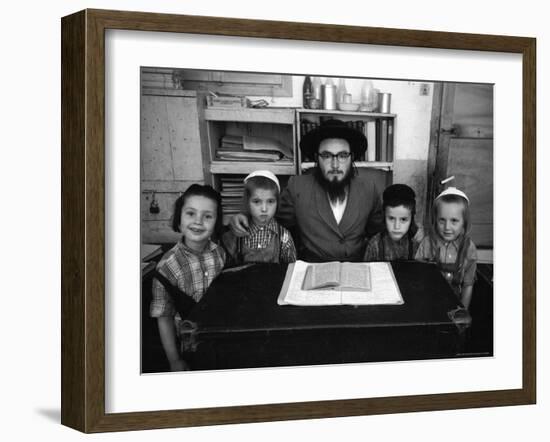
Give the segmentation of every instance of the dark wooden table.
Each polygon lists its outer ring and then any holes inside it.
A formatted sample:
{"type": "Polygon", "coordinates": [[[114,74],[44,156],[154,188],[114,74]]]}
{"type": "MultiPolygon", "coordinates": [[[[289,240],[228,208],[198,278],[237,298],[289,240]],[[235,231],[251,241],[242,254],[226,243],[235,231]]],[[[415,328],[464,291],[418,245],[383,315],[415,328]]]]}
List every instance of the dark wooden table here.
{"type": "Polygon", "coordinates": [[[286,271],[286,265],[267,264],[255,265],[241,271],[220,275],[187,319],[193,324],[186,339],[187,349],[186,357],[194,370],[326,364],[444,358],[458,356],[461,350],[461,336],[456,325],[449,319],[447,312],[457,307],[459,302],[434,265],[415,262],[392,263],[404,301],[403,305],[357,306],[318,306],[312,307],[277,305],[277,299],[286,271]]]}

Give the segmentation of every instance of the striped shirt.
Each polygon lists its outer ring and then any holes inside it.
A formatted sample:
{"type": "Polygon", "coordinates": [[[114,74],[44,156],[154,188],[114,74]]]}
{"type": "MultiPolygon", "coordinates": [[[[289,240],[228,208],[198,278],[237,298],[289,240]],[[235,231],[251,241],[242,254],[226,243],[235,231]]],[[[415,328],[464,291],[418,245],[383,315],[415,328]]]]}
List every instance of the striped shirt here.
{"type": "MultiPolygon", "coordinates": [[[[225,252],[222,247],[210,241],[201,253],[195,251],[185,245],[182,239],[162,257],[156,269],[169,280],[171,284],[191,297],[198,302],[202,297],[212,282],[222,271],[225,261],[225,252]]],[[[150,317],[176,316],[176,310],[170,297],[163,285],[157,279],[153,279],[152,300],[150,307],[150,317]]]]}
{"type": "Polygon", "coordinates": [[[437,236],[433,238],[427,234],[421,242],[416,253],[416,259],[422,261],[429,261],[437,263],[443,276],[449,282],[457,294],[464,287],[473,285],[476,279],[477,261],[477,250],[474,243],[470,238],[461,236],[454,241],[446,242],[437,236]],[[457,260],[460,260],[459,253],[460,243],[463,239],[465,243],[465,248],[462,261],[456,265],[457,260]],[[452,269],[454,264],[458,269],[458,275],[455,275],[452,269]]]}

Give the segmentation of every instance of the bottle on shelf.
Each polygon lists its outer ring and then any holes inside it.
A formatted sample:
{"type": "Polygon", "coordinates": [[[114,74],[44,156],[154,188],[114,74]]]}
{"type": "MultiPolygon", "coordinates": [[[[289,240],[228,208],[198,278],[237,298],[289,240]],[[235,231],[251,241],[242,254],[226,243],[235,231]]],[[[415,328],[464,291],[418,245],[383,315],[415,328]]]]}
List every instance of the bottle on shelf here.
{"type": "Polygon", "coordinates": [[[361,91],[361,110],[363,111],[372,112],[376,111],[378,104],[378,93],[377,95],[378,90],[374,88],[373,84],[371,80],[364,80],[361,91]]]}
{"type": "Polygon", "coordinates": [[[320,77],[313,77],[312,81],[313,91],[313,97],[318,100],[321,101],[322,97],[322,91],[321,93],[322,86],[322,82],[320,77]]]}
{"type": "Polygon", "coordinates": [[[313,87],[312,83],[311,78],[310,76],[306,76],[304,80],[303,87],[303,107],[309,109],[310,107],[310,101],[313,95],[313,87]]]}
{"type": "Polygon", "coordinates": [[[310,104],[309,108],[314,109],[318,109],[321,107],[322,99],[322,82],[320,77],[313,77],[312,80],[312,86],[313,94],[310,100],[310,104]]]}
{"type": "Polygon", "coordinates": [[[322,102],[323,106],[323,109],[328,110],[336,110],[336,89],[334,84],[331,78],[328,78],[322,88],[323,94],[322,102]]]}
{"type": "Polygon", "coordinates": [[[340,78],[337,90],[337,103],[344,103],[345,101],[345,97],[347,94],[347,90],[345,80],[344,78],[340,78]]]}

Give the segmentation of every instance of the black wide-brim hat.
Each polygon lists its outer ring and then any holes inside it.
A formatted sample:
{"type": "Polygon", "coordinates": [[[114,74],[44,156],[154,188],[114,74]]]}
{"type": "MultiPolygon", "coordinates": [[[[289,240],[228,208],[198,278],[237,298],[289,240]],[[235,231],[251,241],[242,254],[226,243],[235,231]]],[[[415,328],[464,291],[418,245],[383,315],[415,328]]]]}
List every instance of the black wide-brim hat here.
{"type": "Polygon", "coordinates": [[[367,140],[364,134],[358,130],[351,127],[341,120],[331,119],[323,122],[316,128],[305,135],[300,142],[300,149],[304,157],[313,158],[317,152],[319,145],[323,140],[333,138],[344,139],[349,143],[351,152],[355,159],[361,156],[367,151],[367,140]]]}

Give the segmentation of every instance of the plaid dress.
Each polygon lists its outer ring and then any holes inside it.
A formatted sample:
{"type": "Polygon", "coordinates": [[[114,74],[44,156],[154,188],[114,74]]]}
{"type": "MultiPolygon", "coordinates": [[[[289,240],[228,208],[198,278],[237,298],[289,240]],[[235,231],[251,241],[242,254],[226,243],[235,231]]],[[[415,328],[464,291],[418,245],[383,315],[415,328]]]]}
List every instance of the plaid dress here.
{"type": "MultiPolygon", "coordinates": [[[[173,286],[184,292],[198,302],[202,297],[212,282],[221,272],[225,262],[225,252],[222,247],[210,241],[201,253],[195,251],[186,246],[182,239],[162,257],[157,266],[157,271],[167,278],[173,286]]],[[[150,317],[176,316],[176,310],[170,297],[163,285],[157,279],[153,279],[152,300],[150,306],[150,317]]]]}

